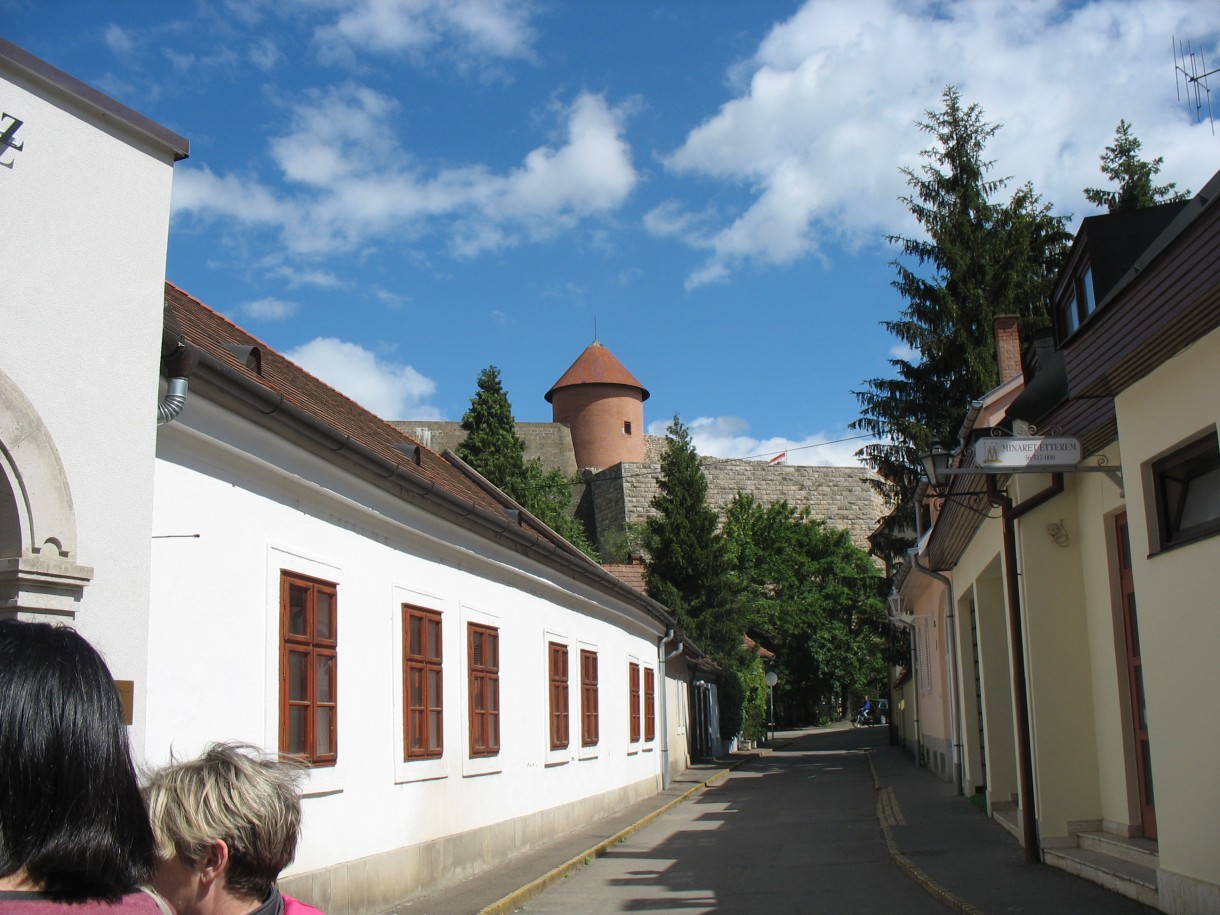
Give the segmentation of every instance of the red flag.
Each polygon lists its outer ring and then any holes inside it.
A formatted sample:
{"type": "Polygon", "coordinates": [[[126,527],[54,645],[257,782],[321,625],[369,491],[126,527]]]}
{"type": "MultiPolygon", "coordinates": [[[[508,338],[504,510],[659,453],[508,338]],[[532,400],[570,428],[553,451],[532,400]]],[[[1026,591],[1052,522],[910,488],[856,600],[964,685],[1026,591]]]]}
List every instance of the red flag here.
{"type": "Polygon", "coordinates": [[[768,460],[768,464],[775,464],[784,463],[786,460],[786,451],[773,457],[768,460]]]}

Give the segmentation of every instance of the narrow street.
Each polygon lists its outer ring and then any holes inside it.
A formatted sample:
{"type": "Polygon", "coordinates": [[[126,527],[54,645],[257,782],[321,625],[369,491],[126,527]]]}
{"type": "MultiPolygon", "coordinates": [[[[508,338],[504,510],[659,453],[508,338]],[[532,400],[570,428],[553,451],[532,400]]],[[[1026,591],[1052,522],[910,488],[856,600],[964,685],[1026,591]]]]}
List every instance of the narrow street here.
{"type": "Polygon", "coordinates": [[[874,787],[865,749],[885,743],[885,727],[810,734],[731,773],[725,781],[665,814],[620,845],[528,902],[520,911],[532,913],[734,913],[831,913],[901,911],[910,915],[947,911],[890,862],[878,822],[874,787]]]}

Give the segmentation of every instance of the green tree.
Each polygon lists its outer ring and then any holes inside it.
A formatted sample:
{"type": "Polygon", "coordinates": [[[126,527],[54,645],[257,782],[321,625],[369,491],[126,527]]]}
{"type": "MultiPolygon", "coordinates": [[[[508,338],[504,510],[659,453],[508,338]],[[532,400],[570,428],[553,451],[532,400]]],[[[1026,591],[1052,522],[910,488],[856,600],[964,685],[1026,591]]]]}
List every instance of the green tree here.
{"type": "Polygon", "coordinates": [[[583,525],[570,515],[573,481],[568,479],[557,469],[547,471],[537,459],[528,462],[524,460],[525,443],[516,433],[516,426],[510,402],[501,382],[499,370],[493,365],[483,370],[478,377],[478,389],[460,425],[467,434],[456,450],[457,455],[523,507],[593,559],[597,558],[583,525]]]}
{"type": "Polygon", "coordinates": [[[1047,324],[1051,286],[1071,242],[1062,217],[1054,216],[1028,182],[1005,202],[996,200],[1008,180],[988,177],[993,163],[983,157],[986,146],[1000,126],[988,123],[978,104],[964,105],[957,89],[951,85],[942,92],[942,110],[929,110],[917,127],[932,136],[933,144],[920,153],[925,162],[918,168],[901,168],[912,193],[900,198],[923,229],[921,237],[888,236],[901,252],[893,263],[897,276],[892,284],[908,303],[897,320],[881,322],[910,352],[889,360],[898,377],[867,379],[864,390],[855,392],[862,414],[851,426],[881,439],[857,454],[882,477],[880,488],[890,508],[875,550],[885,557],[896,555],[911,542],[911,497],[919,480],[917,456],[935,443],[953,441],[967,404],[999,383],[993,334],[995,316],[1017,314],[1026,333],[1047,324]]]}
{"type": "Polygon", "coordinates": [[[744,630],[739,619],[737,603],[727,569],[724,542],[718,533],[719,515],[707,505],[707,482],[688,430],[676,415],[667,431],[667,440],[661,462],[657,493],[651,504],[656,513],[647,520],[644,537],[648,558],[645,570],[646,593],[673,610],[704,651],[717,658],[729,658],[739,648],[744,630]]]}
{"type": "Polygon", "coordinates": [[[461,427],[466,433],[466,437],[456,450],[457,455],[495,485],[512,496],[523,484],[525,443],[516,433],[516,427],[511,405],[502,385],[498,368],[492,364],[480,372],[477,381],[478,392],[472,397],[470,407],[463,416],[461,427]]]}
{"type": "Polygon", "coordinates": [[[1116,129],[1113,145],[1106,147],[1101,157],[1100,170],[1113,182],[1118,185],[1117,189],[1085,188],[1085,198],[1097,206],[1105,206],[1109,213],[1128,212],[1162,203],[1178,202],[1190,196],[1189,191],[1175,193],[1176,184],[1172,182],[1157,187],[1153,182],[1163,163],[1163,157],[1158,157],[1149,162],[1140,158],[1141,142],[1131,131],[1131,125],[1122,118],[1116,129]]]}
{"type": "Polygon", "coordinates": [[[812,720],[819,702],[846,694],[876,691],[885,678],[885,611],[879,595],[881,574],[865,552],[852,544],[848,533],[811,518],[808,510],[797,511],[784,502],[763,506],[750,495],[739,494],[725,511],[724,534],[729,562],[741,589],[750,633],[776,654],[777,700],[806,720],[812,720]]]}

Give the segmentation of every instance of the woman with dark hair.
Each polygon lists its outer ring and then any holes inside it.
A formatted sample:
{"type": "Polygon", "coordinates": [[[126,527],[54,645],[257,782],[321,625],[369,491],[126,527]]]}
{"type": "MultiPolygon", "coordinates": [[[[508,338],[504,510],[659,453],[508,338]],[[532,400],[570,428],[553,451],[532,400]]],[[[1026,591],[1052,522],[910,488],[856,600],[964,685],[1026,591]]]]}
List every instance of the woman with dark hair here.
{"type": "Polygon", "coordinates": [[[67,909],[85,915],[97,913],[156,915],[162,910],[158,900],[139,889],[151,879],[155,860],[154,840],[131,757],[118,692],[104,660],[84,638],[68,627],[0,619],[0,914],[40,915],[67,909]]]}

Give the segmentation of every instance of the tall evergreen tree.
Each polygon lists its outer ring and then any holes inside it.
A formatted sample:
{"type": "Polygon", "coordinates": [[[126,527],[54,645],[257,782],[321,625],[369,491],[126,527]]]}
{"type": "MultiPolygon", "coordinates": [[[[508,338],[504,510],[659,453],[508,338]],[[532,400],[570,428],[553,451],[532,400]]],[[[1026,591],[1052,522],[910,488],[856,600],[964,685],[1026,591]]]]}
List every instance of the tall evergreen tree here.
{"type": "Polygon", "coordinates": [[[457,455],[477,470],[492,483],[511,495],[523,483],[525,442],[517,436],[511,405],[502,385],[498,368],[492,364],[480,372],[477,381],[478,392],[472,397],[470,407],[463,416],[461,427],[468,434],[456,450],[457,455]]]}
{"type": "Polygon", "coordinates": [[[478,391],[471,400],[471,408],[463,415],[462,428],[468,434],[456,450],[457,455],[526,509],[592,558],[596,556],[582,524],[569,514],[573,484],[558,470],[545,470],[537,459],[526,463],[524,457],[525,443],[516,433],[516,426],[510,403],[502,385],[498,368],[493,365],[483,370],[478,377],[478,391]]]}
{"type": "Polygon", "coordinates": [[[707,482],[688,430],[676,415],[667,431],[667,439],[661,462],[658,490],[651,503],[655,513],[646,522],[644,539],[649,558],[645,570],[646,593],[675,612],[704,650],[717,657],[730,657],[740,646],[744,630],[738,615],[739,606],[731,584],[723,540],[717,530],[719,521],[717,513],[707,505],[707,482]]]}
{"type": "Polygon", "coordinates": [[[1107,207],[1109,214],[1127,212],[1161,203],[1179,202],[1190,196],[1189,191],[1175,193],[1176,183],[1172,182],[1161,186],[1154,185],[1153,180],[1161,169],[1164,157],[1158,157],[1149,162],[1140,158],[1141,142],[1131,131],[1131,125],[1122,118],[1116,129],[1114,142],[1102,153],[1100,170],[1113,182],[1118,185],[1117,189],[1085,188],[1085,198],[1095,205],[1107,207]]]}
{"type": "Polygon", "coordinates": [[[898,377],[867,379],[864,390],[855,392],[862,411],[852,428],[870,433],[882,441],[862,448],[858,455],[882,477],[881,489],[891,509],[876,540],[878,553],[893,557],[909,544],[911,497],[919,480],[917,455],[937,442],[952,442],[968,403],[999,383],[992,326],[997,315],[1017,314],[1026,333],[1047,324],[1051,285],[1071,242],[1062,217],[1056,217],[1027,182],[1006,203],[995,200],[1008,181],[988,177],[993,163],[983,157],[986,145],[1000,127],[987,122],[978,104],[964,105],[957,89],[951,85],[942,92],[942,110],[929,110],[918,127],[934,139],[919,169],[901,168],[912,193],[900,198],[925,231],[923,237],[888,236],[899,249],[893,285],[908,303],[898,320],[882,322],[910,351],[910,356],[890,359],[898,377]]]}

